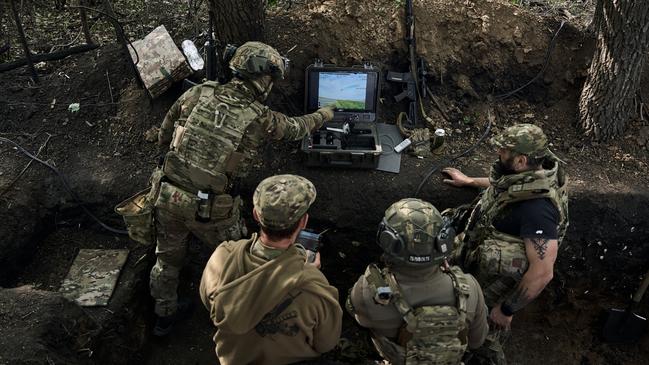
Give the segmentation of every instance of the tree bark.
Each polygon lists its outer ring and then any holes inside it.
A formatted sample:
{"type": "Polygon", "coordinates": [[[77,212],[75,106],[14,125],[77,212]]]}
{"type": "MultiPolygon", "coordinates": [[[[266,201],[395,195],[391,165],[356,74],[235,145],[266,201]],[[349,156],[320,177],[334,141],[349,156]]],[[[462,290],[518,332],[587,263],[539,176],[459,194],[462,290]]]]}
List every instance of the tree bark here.
{"type": "Polygon", "coordinates": [[[635,111],[634,98],[640,84],[642,71],[649,51],[649,0],[598,0],[595,15],[594,23],[597,34],[596,50],[591,63],[588,77],[583,87],[579,102],[580,124],[586,135],[598,140],[605,140],[621,135],[624,131],[627,123],[635,111]]]}
{"type": "Polygon", "coordinates": [[[210,0],[210,11],[214,13],[216,39],[222,46],[229,43],[239,45],[249,41],[263,41],[263,35],[265,15],[266,0],[251,0],[247,1],[231,0],[210,0]]]}

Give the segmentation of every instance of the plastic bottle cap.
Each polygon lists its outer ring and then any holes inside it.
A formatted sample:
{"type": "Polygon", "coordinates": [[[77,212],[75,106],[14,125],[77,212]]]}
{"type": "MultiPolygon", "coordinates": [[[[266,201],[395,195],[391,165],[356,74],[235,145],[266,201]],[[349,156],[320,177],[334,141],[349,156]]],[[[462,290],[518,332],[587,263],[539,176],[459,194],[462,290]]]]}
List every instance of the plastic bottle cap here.
{"type": "Polygon", "coordinates": [[[436,129],[434,133],[436,136],[440,137],[444,137],[445,135],[445,130],[440,128],[441,129],[436,129]]]}

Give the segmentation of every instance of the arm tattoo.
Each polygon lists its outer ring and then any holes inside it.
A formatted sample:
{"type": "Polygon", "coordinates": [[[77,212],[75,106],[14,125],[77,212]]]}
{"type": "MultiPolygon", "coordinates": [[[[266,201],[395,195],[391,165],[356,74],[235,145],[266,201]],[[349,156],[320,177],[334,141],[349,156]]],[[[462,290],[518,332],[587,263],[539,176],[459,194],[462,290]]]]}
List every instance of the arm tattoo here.
{"type": "Polygon", "coordinates": [[[549,240],[544,238],[532,238],[531,241],[535,250],[537,253],[540,260],[544,260],[548,246],[549,240]]]}
{"type": "Polygon", "coordinates": [[[519,285],[513,294],[507,298],[504,302],[511,310],[512,312],[516,312],[523,308],[530,303],[533,298],[527,295],[528,289],[523,287],[519,285]]]}

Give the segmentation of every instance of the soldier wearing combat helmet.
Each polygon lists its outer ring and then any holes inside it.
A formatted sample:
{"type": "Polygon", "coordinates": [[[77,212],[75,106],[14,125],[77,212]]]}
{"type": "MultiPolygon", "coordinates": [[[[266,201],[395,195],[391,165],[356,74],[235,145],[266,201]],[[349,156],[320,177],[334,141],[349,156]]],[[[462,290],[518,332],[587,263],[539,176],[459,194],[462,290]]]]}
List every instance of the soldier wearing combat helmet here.
{"type": "MultiPolygon", "coordinates": [[[[553,269],[559,246],[568,225],[568,201],[563,163],[548,149],[548,139],[540,127],[532,124],[518,124],[508,128],[501,134],[492,139],[492,143],[497,147],[499,158],[492,167],[489,177],[469,177],[453,167],[442,170],[451,177],[443,182],[455,186],[468,186],[484,188],[479,200],[472,210],[466,226],[460,249],[456,250],[458,263],[465,269],[475,275],[483,288],[486,302],[490,309],[490,318],[496,329],[509,329],[514,314],[536,298],[553,277],[553,269]]],[[[499,345],[494,345],[492,349],[498,352],[499,363],[505,362],[499,345]]]]}
{"type": "Polygon", "coordinates": [[[312,359],[333,348],[339,339],[342,322],[342,310],[338,302],[338,293],[335,287],[331,286],[319,269],[319,253],[314,264],[306,263],[306,253],[295,242],[300,231],[306,227],[309,208],[316,198],[316,191],[312,183],[303,177],[292,175],[280,175],[267,178],[258,185],[253,196],[253,216],[260,226],[260,232],[248,239],[224,242],[215,250],[204,271],[200,286],[201,299],[210,313],[211,320],[217,328],[214,339],[220,364],[285,364],[312,359]]]}
{"type": "Polygon", "coordinates": [[[381,247],[386,267],[382,269],[373,264],[369,266],[353,287],[347,300],[347,309],[361,325],[370,329],[373,342],[378,352],[392,364],[460,364],[466,348],[475,349],[482,344],[488,331],[486,306],[479,286],[473,277],[464,273],[457,267],[447,267],[444,259],[451,251],[454,234],[444,223],[442,216],[431,203],[411,198],[398,201],[388,208],[377,232],[377,243],[381,247]]]}
{"type": "Polygon", "coordinates": [[[237,49],[230,63],[235,78],[223,85],[209,81],[188,90],[174,104],[168,112],[159,131],[158,141],[161,146],[170,146],[163,163],[152,175],[152,189],[148,200],[154,205],[157,249],[157,261],[151,272],[150,279],[151,294],[155,300],[155,312],[158,317],[154,331],[154,335],[163,336],[170,332],[174,323],[179,319],[185,306],[178,307],[177,292],[179,273],[185,259],[188,235],[193,234],[206,244],[214,246],[225,240],[238,239],[248,233],[239,211],[242,204],[236,188],[238,179],[247,175],[255,158],[265,142],[275,140],[299,140],[333,117],[333,107],[326,107],[306,116],[292,117],[271,110],[263,104],[272,88],[273,82],[286,76],[288,62],[274,48],[259,42],[248,42],[237,49]]]}

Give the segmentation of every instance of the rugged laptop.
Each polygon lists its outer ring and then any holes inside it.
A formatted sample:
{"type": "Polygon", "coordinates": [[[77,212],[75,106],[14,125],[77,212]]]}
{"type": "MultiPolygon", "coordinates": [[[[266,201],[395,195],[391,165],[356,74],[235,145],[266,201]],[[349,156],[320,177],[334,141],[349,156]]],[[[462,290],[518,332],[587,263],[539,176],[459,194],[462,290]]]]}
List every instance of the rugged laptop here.
{"type": "Polygon", "coordinates": [[[301,148],[306,155],[306,164],[310,166],[330,166],[356,168],[376,168],[381,154],[381,144],[378,137],[376,123],[380,84],[380,73],[378,69],[368,64],[363,66],[345,67],[316,63],[306,68],[305,87],[305,111],[309,113],[329,104],[335,103],[337,107],[332,121],[324,124],[322,128],[303,140],[301,148]]]}

